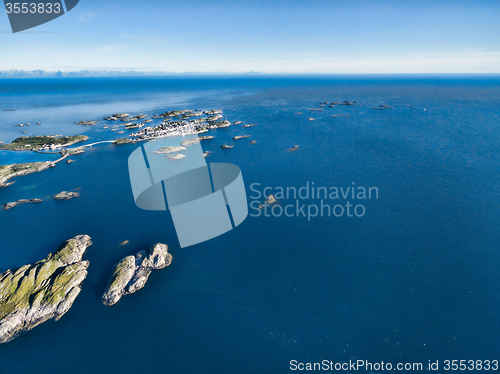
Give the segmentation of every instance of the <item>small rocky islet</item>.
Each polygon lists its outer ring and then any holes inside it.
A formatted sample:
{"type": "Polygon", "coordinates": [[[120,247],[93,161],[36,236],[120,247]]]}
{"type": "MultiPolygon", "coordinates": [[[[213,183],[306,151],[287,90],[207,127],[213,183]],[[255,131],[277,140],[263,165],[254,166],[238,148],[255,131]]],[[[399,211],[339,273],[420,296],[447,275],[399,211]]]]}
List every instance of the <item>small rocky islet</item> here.
{"type": "Polygon", "coordinates": [[[78,192],[74,192],[62,191],[54,196],[53,199],[56,200],[68,200],[74,198],[79,197],[79,193],[78,192]]]}
{"type": "Polygon", "coordinates": [[[140,251],[134,256],[128,256],[119,261],[114,267],[113,273],[109,281],[102,299],[103,304],[109,306],[116,304],[120,300],[122,296],[134,293],[144,287],[152,271],[164,268],[170,265],[172,261],[172,256],[168,251],[168,246],[162,243],[158,243],[147,250],[140,251]]]}
{"type": "Polygon", "coordinates": [[[36,198],[34,199],[22,199],[12,202],[7,203],[3,205],[3,209],[6,210],[12,209],[13,208],[18,205],[22,204],[31,203],[38,203],[43,201],[43,200],[36,198]]]}

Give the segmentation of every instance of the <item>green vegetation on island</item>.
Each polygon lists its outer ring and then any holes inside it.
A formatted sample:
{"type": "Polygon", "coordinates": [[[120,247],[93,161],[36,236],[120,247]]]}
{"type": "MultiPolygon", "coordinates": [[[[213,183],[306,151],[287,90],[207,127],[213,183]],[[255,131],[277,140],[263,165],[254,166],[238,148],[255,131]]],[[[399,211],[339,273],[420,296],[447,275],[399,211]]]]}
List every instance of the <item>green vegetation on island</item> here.
{"type": "Polygon", "coordinates": [[[10,144],[6,144],[0,145],[0,149],[7,150],[40,150],[44,149],[49,150],[60,149],[71,145],[80,142],[85,141],[89,138],[84,135],[77,135],[75,136],[36,136],[28,137],[24,136],[16,139],[10,144]]]}
{"type": "Polygon", "coordinates": [[[51,166],[51,163],[45,162],[36,162],[32,163],[28,163],[5,165],[0,165],[0,187],[5,187],[15,182],[5,183],[10,179],[14,177],[30,174],[35,172],[39,172],[48,168],[51,166]]]}
{"type": "Polygon", "coordinates": [[[88,261],[82,261],[82,257],[87,247],[92,244],[91,239],[88,235],[80,235],[63,243],[57,252],[50,254],[43,260],[39,261],[32,265],[26,265],[16,270],[8,270],[0,274],[0,344],[10,341],[19,335],[50,319],[58,320],[70,309],[74,301],[80,292],[80,285],[87,276],[88,261]]]}

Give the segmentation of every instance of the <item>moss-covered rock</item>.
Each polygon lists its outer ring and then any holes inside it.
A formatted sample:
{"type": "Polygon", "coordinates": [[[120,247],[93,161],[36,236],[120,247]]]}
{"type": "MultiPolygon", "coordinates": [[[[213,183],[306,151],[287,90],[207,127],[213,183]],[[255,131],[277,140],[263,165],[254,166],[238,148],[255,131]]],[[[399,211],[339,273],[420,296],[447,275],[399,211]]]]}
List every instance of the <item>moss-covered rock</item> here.
{"type": "Polygon", "coordinates": [[[39,324],[53,318],[57,320],[69,310],[80,291],[80,286],[87,274],[88,261],[82,261],[82,257],[87,247],[92,244],[90,237],[86,235],[80,235],[63,243],[59,249],[53,254],[49,254],[47,258],[32,265],[26,265],[14,271],[8,270],[0,274],[0,343],[4,343],[13,339],[21,333],[30,330],[39,324]]]}

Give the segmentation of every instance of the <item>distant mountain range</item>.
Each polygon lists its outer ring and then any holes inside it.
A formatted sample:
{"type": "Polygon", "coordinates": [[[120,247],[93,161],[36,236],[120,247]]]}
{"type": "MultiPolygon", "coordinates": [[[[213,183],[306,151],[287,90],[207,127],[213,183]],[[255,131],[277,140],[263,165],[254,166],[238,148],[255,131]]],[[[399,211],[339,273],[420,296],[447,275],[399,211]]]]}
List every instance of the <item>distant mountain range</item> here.
{"type": "MultiPolygon", "coordinates": [[[[4,70],[0,72],[0,78],[22,78],[45,77],[108,77],[118,76],[122,77],[129,76],[147,76],[170,75],[227,75],[235,73],[217,72],[210,73],[194,72],[189,72],[179,73],[155,71],[149,71],[145,72],[141,71],[127,71],[105,70],[91,70],[69,71],[65,72],[61,71],[53,71],[35,70],[31,71],[21,70],[4,70]]],[[[248,72],[246,73],[238,73],[241,74],[263,74],[256,72],[248,72]]]]}

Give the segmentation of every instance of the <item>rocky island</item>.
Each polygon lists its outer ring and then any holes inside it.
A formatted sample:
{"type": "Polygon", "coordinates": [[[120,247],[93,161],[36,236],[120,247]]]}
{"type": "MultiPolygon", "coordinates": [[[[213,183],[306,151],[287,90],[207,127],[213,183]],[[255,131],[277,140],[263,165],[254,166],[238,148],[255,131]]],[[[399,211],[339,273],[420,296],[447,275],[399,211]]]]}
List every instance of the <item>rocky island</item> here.
{"type": "Polygon", "coordinates": [[[36,150],[49,149],[51,150],[58,149],[72,145],[76,143],[88,140],[88,137],[83,135],[78,135],[74,136],[66,136],[62,137],[56,136],[39,136],[27,137],[23,136],[16,139],[10,144],[6,144],[0,145],[0,149],[5,150],[36,150]]]}
{"type": "Polygon", "coordinates": [[[4,204],[3,209],[5,210],[7,210],[11,209],[20,204],[31,203],[37,203],[42,202],[42,200],[37,198],[33,199],[21,199],[14,202],[11,202],[4,204]]]}
{"type": "Polygon", "coordinates": [[[0,187],[6,187],[14,183],[14,182],[7,183],[7,180],[19,176],[30,174],[35,172],[39,172],[48,169],[52,163],[44,162],[36,162],[34,163],[26,163],[18,164],[4,165],[0,166],[0,187]]]}
{"type": "Polygon", "coordinates": [[[172,256],[168,251],[167,245],[159,243],[146,250],[140,251],[134,256],[128,256],[119,261],[115,266],[113,274],[110,279],[106,290],[102,298],[103,304],[110,306],[116,304],[123,295],[131,294],[144,287],[152,270],[157,269],[161,269],[170,265],[172,261],[172,256]]]}
{"type": "Polygon", "coordinates": [[[88,261],[82,261],[82,257],[87,247],[92,244],[91,239],[88,235],[80,235],[63,243],[59,250],[33,265],[26,265],[16,270],[8,270],[0,274],[0,343],[9,342],[21,333],[25,332],[50,319],[58,320],[69,310],[81,290],[80,285],[87,276],[88,261]]]}
{"type": "Polygon", "coordinates": [[[75,192],[62,191],[54,196],[54,199],[57,200],[68,200],[77,197],[79,197],[79,193],[75,192]]]}
{"type": "Polygon", "coordinates": [[[252,135],[243,135],[239,136],[236,136],[231,139],[236,140],[247,138],[251,136],[252,135]]]}

